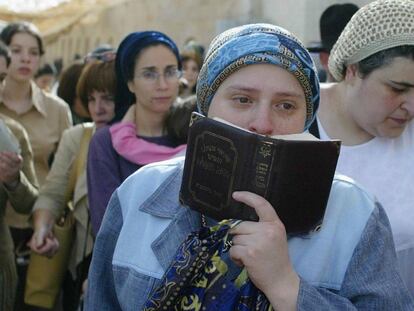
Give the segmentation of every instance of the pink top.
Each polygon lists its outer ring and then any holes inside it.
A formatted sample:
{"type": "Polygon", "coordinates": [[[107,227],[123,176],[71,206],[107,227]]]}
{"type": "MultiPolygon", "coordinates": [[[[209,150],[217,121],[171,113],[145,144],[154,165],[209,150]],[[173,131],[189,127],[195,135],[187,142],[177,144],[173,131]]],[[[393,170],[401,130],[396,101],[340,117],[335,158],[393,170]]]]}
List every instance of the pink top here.
{"type": "Polygon", "coordinates": [[[117,153],[119,154],[129,161],[138,164],[148,164],[154,162],[162,161],[184,153],[186,146],[185,144],[178,146],[174,148],[160,145],[146,141],[142,138],[137,137],[135,123],[128,121],[124,122],[118,123],[110,127],[110,131],[112,140],[112,144],[117,153]]]}

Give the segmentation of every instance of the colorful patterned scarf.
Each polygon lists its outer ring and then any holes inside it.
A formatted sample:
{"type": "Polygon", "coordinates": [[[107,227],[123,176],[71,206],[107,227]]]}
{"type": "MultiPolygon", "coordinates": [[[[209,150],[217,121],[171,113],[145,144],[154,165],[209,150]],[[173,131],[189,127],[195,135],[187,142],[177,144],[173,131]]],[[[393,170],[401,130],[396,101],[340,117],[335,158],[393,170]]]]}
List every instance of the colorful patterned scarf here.
{"type": "Polygon", "coordinates": [[[144,309],[146,311],[164,310],[169,311],[194,311],[203,310],[210,311],[214,310],[221,311],[239,310],[248,311],[268,311],[273,310],[264,294],[249,280],[245,269],[233,280],[228,277],[229,268],[223,258],[229,247],[230,241],[228,230],[238,224],[241,221],[225,220],[212,227],[202,227],[200,231],[190,234],[178,250],[172,264],[166,272],[160,286],[153,292],[144,309]]]}

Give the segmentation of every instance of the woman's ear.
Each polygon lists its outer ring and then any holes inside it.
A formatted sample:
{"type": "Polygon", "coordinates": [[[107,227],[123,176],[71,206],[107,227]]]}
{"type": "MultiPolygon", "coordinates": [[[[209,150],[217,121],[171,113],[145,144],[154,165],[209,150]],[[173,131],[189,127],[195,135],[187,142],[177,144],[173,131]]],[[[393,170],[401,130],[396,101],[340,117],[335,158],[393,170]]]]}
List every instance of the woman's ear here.
{"type": "Polygon", "coordinates": [[[127,84],[127,86],[130,92],[134,94],[135,94],[135,87],[133,81],[128,81],[127,84]]]}
{"type": "Polygon", "coordinates": [[[344,80],[347,82],[352,84],[355,80],[356,78],[360,78],[358,74],[358,68],[356,64],[350,64],[352,65],[348,65],[346,68],[344,80]]]}

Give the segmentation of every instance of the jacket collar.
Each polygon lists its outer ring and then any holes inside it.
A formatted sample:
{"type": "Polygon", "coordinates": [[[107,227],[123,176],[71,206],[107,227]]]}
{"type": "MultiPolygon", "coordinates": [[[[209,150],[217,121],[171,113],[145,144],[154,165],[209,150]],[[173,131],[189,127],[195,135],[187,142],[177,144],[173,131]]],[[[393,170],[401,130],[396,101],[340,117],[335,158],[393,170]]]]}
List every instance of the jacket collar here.
{"type": "Polygon", "coordinates": [[[140,210],[151,215],[166,218],[173,218],[177,214],[178,210],[184,208],[179,202],[179,194],[181,183],[183,171],[184,157],[181,162],[179,160],[176,166],[165,180],[161,184],[153,194],[140,206],[140,210]]]}
{"type": "MultiPolygon", "coordinates": [[[[34,108],[38,111],[45,117],[47,117],[47,113],[45,105],[45,95],[44,95],[42,90],[36,85],[34,81],[30,81],[30,93],[31,101],[33,105],[34,108]]],[[[4,96],[0,95],[0,100],[3,105],[3,97],[4,96]]],[[[1,86],[2,91],[4,87],[4,81],[2,85],[1,86]]]]}
{"type": "Polygon", "coordinates": [[[183,165],[184,161],[181,161],[174,170],[150,197],[141,205],[140,210],[157,217],[172,218],[166,229],[154,240],[151,246],[154,253],[164,270],[167,270],[174,257],[179,246],[186,238],[190,233],[199,229],[201,224],[200,214],[179,203],[179,193],[183,170],[183,165]]]}
{"type": "Polygon", "coordinates": [[[31,98],[33,105],[42,115],[46,117],[47,115],[47,113],[45,105],[45,100],[43,92],[34,82],[35,81],[31,81],[31,98]]]}

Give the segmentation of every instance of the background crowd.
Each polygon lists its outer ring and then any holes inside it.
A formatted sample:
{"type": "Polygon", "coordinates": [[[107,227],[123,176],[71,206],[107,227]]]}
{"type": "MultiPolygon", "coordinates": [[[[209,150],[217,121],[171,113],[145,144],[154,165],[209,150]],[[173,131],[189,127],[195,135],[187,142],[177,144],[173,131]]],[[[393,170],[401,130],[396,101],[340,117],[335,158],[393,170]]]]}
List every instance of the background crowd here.
{"type": "MultiPolygon", "coordinates": [[[[217,39],[208,52],[195,39],[189,39],[180,50],[168,34],[150,30],[128,33],[118,46],[100,45],[62,68],[56,63],[43,64],[44,45],[38,29],[30,22],[14,22],[5,26],[0,33],[0,127],[3,141],[10,137],[17,149],[7,148],[1,143],[0,162],[0,310],[81,310],[85,295],[89,292],[88,310],[97,310],[101,294],[117,306],[136,302],[120,295],[115,302],[110,287],[116,290],[117,284],[105,284],[103,261],[123,249],[122,241],[130,238],[128,226],[120,233],[122,226],[114,205],[126,202],[123,210],[126,214],[130,205],[138,204],[128,196],[115,203],[111,196],[118,191],[124,195],[128,186],[123,181],[136,179],[135,189],[145,194],[160,177],[158,171],[143,171],[148,183],[135,171],[151,163],[179,158],[185,154],[189,121],[192,112],[198,110],[207,115],[222,114],[236,124],[241,112],[225,114],[203,96],[215,85],[209,99],[219,95],[220,87],[248,68],[228,70],[216,59],[217,55],[236,64],[225,46],[236,31],[217,39]],[[63,247],[54,229],[69,212],[73,216],[74,232],[66,267],[50,307],[25,300],[31,256],[54,258],[63,247]],[[111,234],[119,234],[121,243],[116,249],[108,246],[111,234]],[[88,273],[92,262],[92,284],[88,286],[88,273]]],[[[385,272],[383,281],[396,286],[395,293],[404,309],[411,310],[410,294],[414,297],[414,202],[412,198],[414,138],[414,4],[411,0],[378,0],[363,8],[365,14],[358,14],[358,7],[351,3],[330,6],[320,17],[321,42],[307,48],[322,65],[315,73],[320,77],[312,77],[314,66],[311,60],[300,59],[307,51],[297,55],[299,67],[307,67],[310,81],[306,91],[313,94],[305,102],[313,108],[312,116],[304,120],[306,129],[321,139],[341,139],[342,146],[337,171],[354,179],[367,192],[386,214],[377,220],[382,229],[369,237],[375,240],[366,242],[371,245],[384,241],[383,248],[392,250],[384,260],[398,270],[393,282],[388,280],[390,270],[385,272]],[[388,217],[394,240],[387,245],[388,217]]],[[[240,126],[261,134],[278,134],[264,123],[245,127],[245,118],[240,126]]],[[[236,34],[234,50],[253,52],[240,43],[236,34]]],[[[278,38],[284,40],[302,45],[282,32],[278,38]]],[[[359,259],[370,261],[373,253],[367,253],[359,259]]],[[[284,68],[296,77],[304,73],[284,68]]],[[[264,54],[280,53],[269,48],[264,54]]],[[[262,29],[250,28],[260,36],[262,29]]],[[[327,285],[328,291],[340,291],[327,285]]],[[[154,205],[161,206],[164,202],[154,201],[154,205]]]]}

